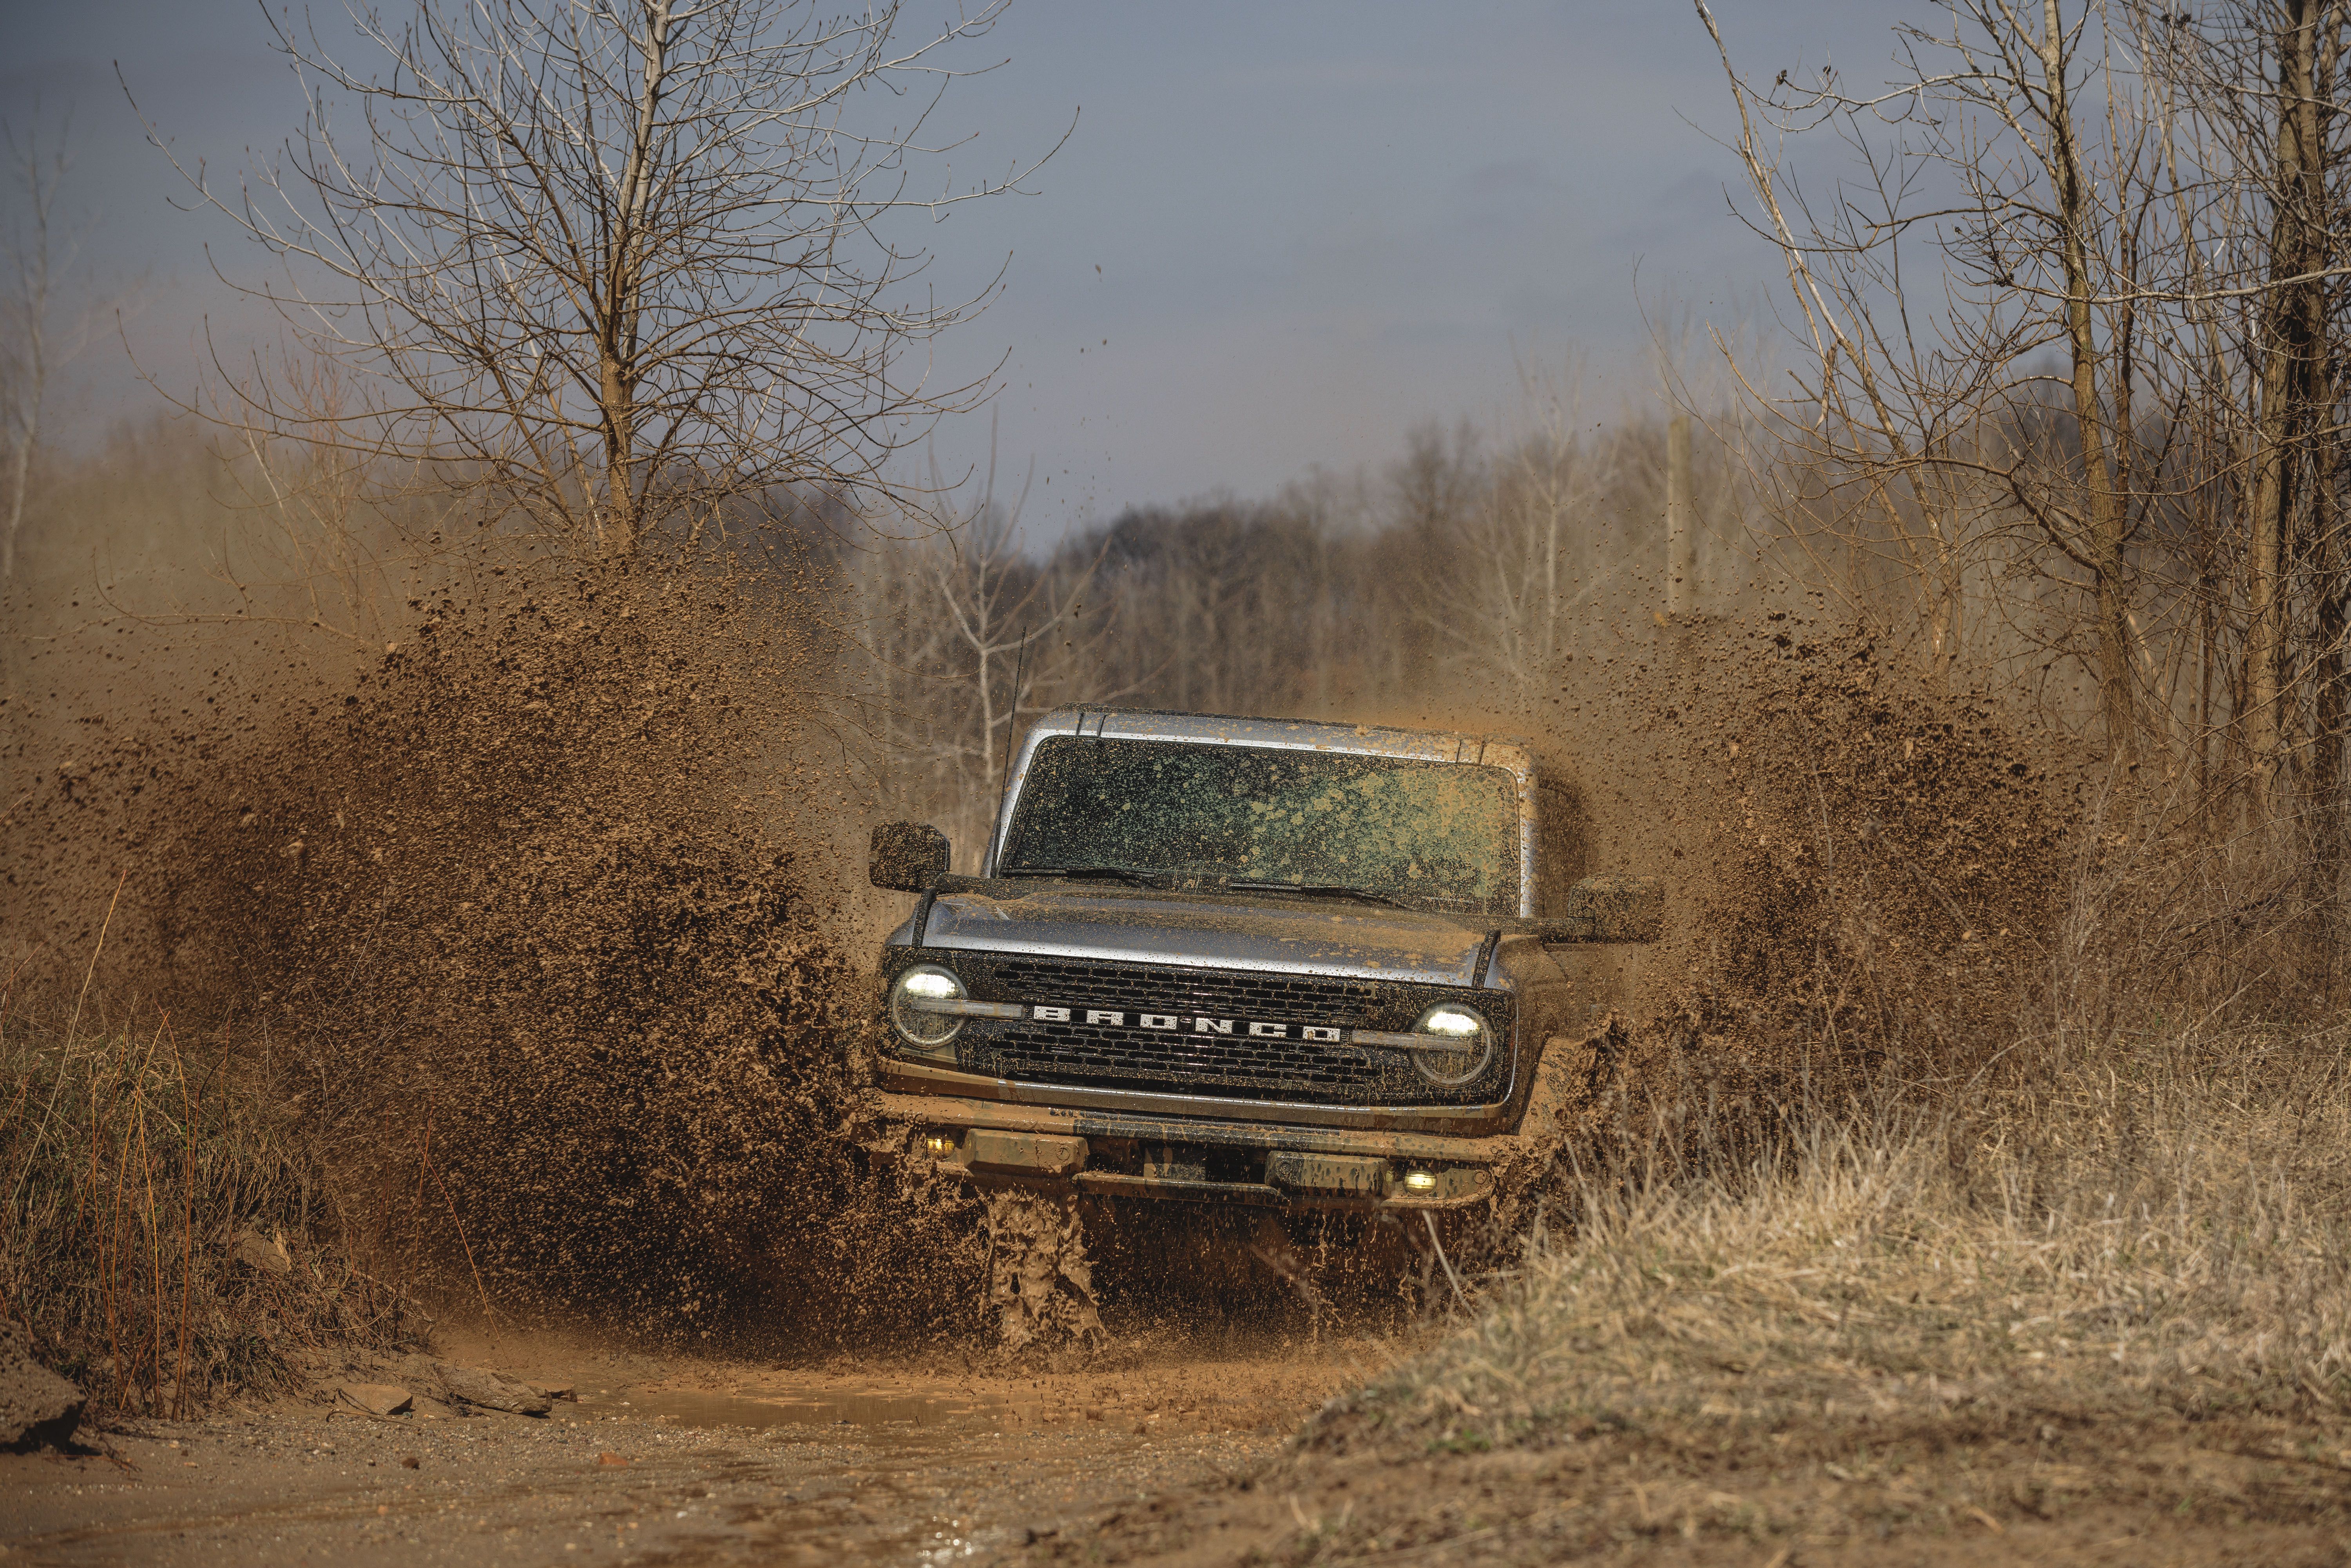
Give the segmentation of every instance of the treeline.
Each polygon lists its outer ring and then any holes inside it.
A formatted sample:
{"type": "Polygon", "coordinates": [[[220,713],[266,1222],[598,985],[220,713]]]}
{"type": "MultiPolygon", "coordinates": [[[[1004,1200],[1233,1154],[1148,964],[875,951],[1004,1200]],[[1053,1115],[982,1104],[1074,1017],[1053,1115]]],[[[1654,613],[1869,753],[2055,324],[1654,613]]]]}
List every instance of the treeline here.
{"type": "MultiPolygon", "coordinates": [[[[835,555],[852,609],[843,624],[872,675],[854,694],[881,745],[883,810],[939,822],[956,842],[959,862],[975,860],[1010,747],[1029,717],[1056,706],[1082,702],[1272,716],[1413,718],[1443,693],[1502,708],[1555,680],[1575,653],[1655,636],[1654,612],[1666,609],[1667,421],[1637,413],[1607,423],[1574,418],[1562,399],[1521,435],[1496,440],[1467,425],[1416,428],[1400,455],[1374,472],[1296,483],[1264,499],[1221,497],[1130,508],[1035,552],[1024,548],[1018,506],[982,492],[940,530],[891,541],[860,529],[835,555]]],[[[1702,443],[1691,465],[1706,602],[1723,609],[1749,594],[1746,487],[1719,443],[1702,443]]]]}

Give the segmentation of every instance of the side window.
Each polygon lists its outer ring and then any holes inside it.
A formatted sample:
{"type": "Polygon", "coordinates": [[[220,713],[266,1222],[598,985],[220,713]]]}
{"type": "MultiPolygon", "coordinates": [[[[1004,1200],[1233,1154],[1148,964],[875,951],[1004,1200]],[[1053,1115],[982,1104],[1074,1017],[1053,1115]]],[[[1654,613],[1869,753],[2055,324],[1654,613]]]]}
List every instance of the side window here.
{"type": "Polygon", "coordinates": [[[1571,784],[1539,779],[1537,790],[1536,906],[1539,916],[1552,917],[1563,914],[1568,890],[1586,874],[1589,852],[1587,820],[1581,792],[1571,784]]]}

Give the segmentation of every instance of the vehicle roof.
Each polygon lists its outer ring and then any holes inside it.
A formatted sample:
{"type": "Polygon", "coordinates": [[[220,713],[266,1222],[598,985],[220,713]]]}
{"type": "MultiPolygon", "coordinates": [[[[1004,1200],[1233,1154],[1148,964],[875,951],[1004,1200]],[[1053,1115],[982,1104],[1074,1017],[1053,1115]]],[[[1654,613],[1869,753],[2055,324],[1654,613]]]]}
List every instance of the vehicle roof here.
{"type": "Polygon", "coordinates": [[[1319,750],[1499,766],[1525,777],[1531,769],[1531,747],[1520,737],[1329,721],[1285,719],[1082,705],[1053,710],[1040,717],[1030,728],[1020,761],[1024,771],[1029,751],[1040,740],[1059,734],[1319,750]]]}

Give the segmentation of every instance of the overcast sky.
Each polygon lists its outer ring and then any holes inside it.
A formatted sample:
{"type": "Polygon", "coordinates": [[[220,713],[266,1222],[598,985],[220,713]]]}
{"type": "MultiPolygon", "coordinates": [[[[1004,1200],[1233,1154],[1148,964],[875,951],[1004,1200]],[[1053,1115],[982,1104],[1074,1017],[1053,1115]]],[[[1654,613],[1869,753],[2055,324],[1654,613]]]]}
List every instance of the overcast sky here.
{"type": "MultiPolygon", "coordinates": [[[[1004,357],[998,452],[1013,470],[1036,463],[1032,538],[1134,504],[1228,489],[1257,495],[1311,471],[1384,464],[1420,420],[1509,424],[1523,365],[1553,371],[1580,359],[1603,402],[1652,396],[1644,307],[1735,315],[1771,281],[1775,262],[1726,212],[1725,90],[1719,63],[1687,2],[1375,4],[1366,0],[1187,0],[1179,5],[1018,0],[965,63],[1008,62],[949,94],[946,119],[978,139],[961,157],[996,163],[1044,150],[1075,117],[1075,133],[1021,195],[970,206],[915,236],[934,248],[943,292],[1005,272],[996,305],[940,347],[943,375],[966,376],[1004,357]]],[[[301,99],[251,0],[0,0],[7,21],[0,103],[17,130],[71,113],[77,167],[68,201],[91,220],[82,256],[102,287],[147,278],[131,344],[169,381],[185,382],[207,317],[229,338],[250,326],[206,268],[206,243],[225,270],[250,275],[260,262],[218,223],[172,209],[175,177],[142,140],[115,69],[183,156],[234,170],[298,123],[301,99]]],[[[1881,61],[1897,7],[1845,0],[1718,0],[1718,15],[1750,75],[1823,60],[1881,61]]],[[[110,338],[84,350],[82,413],[114,414],[154,406],[110,338]]],[[[952,470],[986,453],[989,414],[941,430],[938,450],[952,470]]],[[[312,12],[329,37],[342,13],[330,0],[312,12]]]]}

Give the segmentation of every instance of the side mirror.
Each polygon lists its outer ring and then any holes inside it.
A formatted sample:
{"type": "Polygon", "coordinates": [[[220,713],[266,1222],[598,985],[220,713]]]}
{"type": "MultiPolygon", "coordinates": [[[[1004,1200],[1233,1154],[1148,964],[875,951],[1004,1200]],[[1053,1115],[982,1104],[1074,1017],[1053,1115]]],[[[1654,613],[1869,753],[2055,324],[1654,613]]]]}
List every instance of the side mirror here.
{"type": "Polygon", "coordinates": [[[949,841],[933,825],[901,821],[874,827],[870,846],[869,880],[876,887],[912,892],[926,891],[946,873],[950,857],[949,841]]]}
{"type": "Polygon", "coordinates": [[[1560,908],[1544,917],[1520,925],[1548,942],[1653,943],[1661,937],[1664,921],[1664,882],[1655,876],[1596,876],[1582,879],[1568,888],[1560,908]]]}

